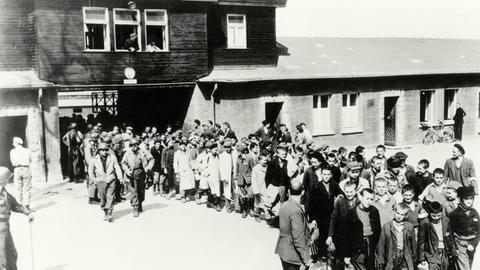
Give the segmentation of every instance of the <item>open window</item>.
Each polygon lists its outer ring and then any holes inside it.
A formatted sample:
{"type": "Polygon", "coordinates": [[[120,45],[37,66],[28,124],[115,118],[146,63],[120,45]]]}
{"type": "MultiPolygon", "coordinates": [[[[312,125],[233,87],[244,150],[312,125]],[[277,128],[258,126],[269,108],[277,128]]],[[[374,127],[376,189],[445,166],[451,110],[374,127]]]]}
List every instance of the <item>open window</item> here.
{"type": "Polygon", "coordinates": [[[151,52],[160,51],[168,51],[168,18],[166,10],[152,9],[145,9],[145,36],[147,45],[146,50],[151,52]]]}
{"type": "Polygon", "coordinates": [[[321,95],[313,95],[313,131],[314,135],[320,135],[331,134],[332,132],[330,120],[330,102],[331,94],[325,94],[321,95]]]}
{"type": "Polygon", "coordinates": [[[434,121],[433,100],[434,91],[421,91],[420,94],[420,122],[430,122],[434,121]]]}
{"type": "Polygon", "coordinates": [[[456,106],[456,98],[458,90],[456,89],[446,89],[444,92],[444,119],[447,120],[453,119],[454,114],[455,116],[456,106]]]}
{"type": "Polygon", "coordinates": [[[137,51],[141,50],[140,18],[140,14],[139,10],[135,9],[114,9],[115,43],[115,51],[137,51]],[[136,38],[132,38],[133,35],[136,38]]]}
{"type": "Polygon", "coordinates": [[[238,14],[227,14],[227,45],[229,49],[247,49],[247,42],[246,19],[246,15],[238,14]]]}
{"type": "Polygon", "coordinates": [[[109,22],[108,9],[99,7],[83,7],[84,33],[84,49],[88,51],[110,51],[110,43],[109,22]]]}

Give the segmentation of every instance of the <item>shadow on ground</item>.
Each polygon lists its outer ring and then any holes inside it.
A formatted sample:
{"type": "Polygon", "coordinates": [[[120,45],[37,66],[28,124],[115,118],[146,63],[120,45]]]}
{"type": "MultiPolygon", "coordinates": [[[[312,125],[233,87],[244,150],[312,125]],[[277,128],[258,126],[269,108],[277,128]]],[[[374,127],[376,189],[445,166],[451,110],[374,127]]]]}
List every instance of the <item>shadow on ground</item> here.
{"type": "Polygon", "coordinates": [[[42,270],[65,270],[67,269],[67,265],[65,264],[60,264],[62,265],[57,265],[45,268],[42,270]]]}
{"type": "MultiPolygon", "coordinates": [[[[159,203],[155,203],[153,204],[149,204],[143,205],[144,212],[150,211],[153,210],[166,208],[168,206],[167,204],[159,203]]],[[[113,213],[114,219],[119,219],[130,214],[132,214],[132,209],[130,206],[129,208],[117,211],[114,210],[113,213]]]]}

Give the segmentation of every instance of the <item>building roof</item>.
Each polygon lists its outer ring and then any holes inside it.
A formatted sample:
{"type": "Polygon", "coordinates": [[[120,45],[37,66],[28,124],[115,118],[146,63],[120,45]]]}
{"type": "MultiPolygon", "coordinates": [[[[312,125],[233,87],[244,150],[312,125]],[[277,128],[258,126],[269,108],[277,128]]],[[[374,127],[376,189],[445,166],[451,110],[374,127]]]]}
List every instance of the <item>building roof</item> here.
{"type": "Polygon", "coordinates": [[[287,0],[183,0],[181,1],[188,2],[210,2],[217,3],[221,5],[229,5],[248,6],[258,6],[279,7],[285,7],[287,0]]]}
{"type": "Polygon", "coordinates": [[[0,89],[7,89],[30,88],[34,88],[49,87],[55,84],[39,79],[35,71],[31,70],[24,70],[22,71],[0,71],[0,89]]]}
{"type": "Polygon", "coordinates": [[[480,40],[440,39],[394,38],[278,38],[279,57],[276,67],[215,67],[209,75],[199,80],[205,82],[231,82],[277,80],[314,79],[399,76],[408,75],[465,74],[480,73],[480,40]]]}

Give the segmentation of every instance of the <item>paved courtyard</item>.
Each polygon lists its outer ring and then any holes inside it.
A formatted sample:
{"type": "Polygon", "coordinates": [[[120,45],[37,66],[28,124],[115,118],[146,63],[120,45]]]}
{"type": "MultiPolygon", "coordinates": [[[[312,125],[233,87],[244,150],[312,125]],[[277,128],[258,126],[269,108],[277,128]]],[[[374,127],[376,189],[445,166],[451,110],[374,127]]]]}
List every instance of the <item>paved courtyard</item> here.
{"type": "MultiPolygon", "coordinates": [[[[278,257],[273,253],[278,234],[277,230],[269,227],[264,223],[258,223],[252,218],[242,219],[239,214],[218,213],[212,209],[190,203],[184,204],[178,201],[154,197],[148,192],[144,212],[139,218],[133,218],[128,203],[117,204],[114,212],[115,222],[111,224],[104,222],[99,207],[88,205],[85,184],[66,184],[57,187],[37,198],[34,204],[36,220],[32,226],[35,270],[136,269],[148,270],[165,269],[281,269],[278,257]]],[[[25,216],[16,214],[11,217],[11,228],[19,255],[19,269],[31,269],[31,252],[29,226],[25,216]]],[[[446,158],[450,156],[451,145],[440,144],[431,146],[417,145],[400,149],[409,155],[409,163],[413,165],[421,158],[427,157],[432,163],[431,168],[442,167],[446,158]]],[[[467,156],[473,158],[478,169],[480,165],[480,154],[477,150],[480,144],[480,140],[468,140],[463,143],[467,151],[467,156]]],[[[474,269],[480,269],[477,255],[474,269]]],[[[395,153],[396,149],[387,151],[388,155],[395,153]]]]}

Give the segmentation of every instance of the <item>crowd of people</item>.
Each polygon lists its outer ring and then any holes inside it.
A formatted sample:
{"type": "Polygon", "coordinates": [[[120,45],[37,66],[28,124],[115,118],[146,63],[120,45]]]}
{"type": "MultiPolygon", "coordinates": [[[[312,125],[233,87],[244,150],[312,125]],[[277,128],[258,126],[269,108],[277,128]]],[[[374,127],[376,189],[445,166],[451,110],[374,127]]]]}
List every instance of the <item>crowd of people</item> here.
{"type": "Polygon", "coordinates": [[[431,169],[428,159],[421,159],[415,168],[407,162],[408,157],[403,151],[386,158],[384,145],[378,145],[374,156],[367,158],[362,145],[349,152],[344,146],[334,150],[326,144],[316,144],[304,122],[296,126],[297,131],[293,136],[285,125],[274,126],[267,121],[254,133],[239,139],[228,122],[217,124],[195,120],[193,129],[185,133],[168,125],[162,133],[155,127],[146,127],[137,134],[129,125],[123,129],[116,125],[110,130],[103,130],[101,122],[93,125],[82,134],[74,122],[62,140],[68,147],[68,161],[70,181],[79,182],[84,177],[87,183],[90,204],[100,203],[106,221],[113,221],[113,205],[129,198],[134,218],[141,213],[146,190],[151,188],[152,195],[205,205],[215,210],[241,214],[242,218],[252,217],[259,222],[265,221],[272,226],[279,227],[280,233],[276,250],[285,269],[298,269],[319,261],[338,270],[352,266],[356,269],[442,269],[469,270],[480,238],[480,225],[478,212],[472,207],[477,188],[473,162],[465,156],[465,149],[458,143],[453,145],[452,156],[446,160],[444,168],[431,169]]]}

